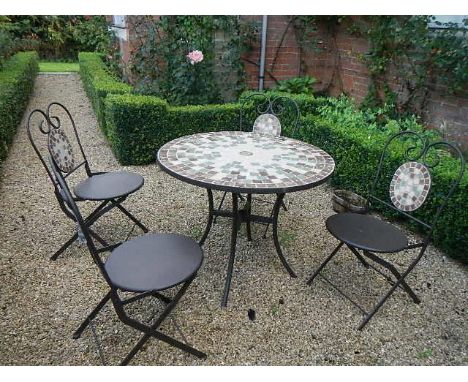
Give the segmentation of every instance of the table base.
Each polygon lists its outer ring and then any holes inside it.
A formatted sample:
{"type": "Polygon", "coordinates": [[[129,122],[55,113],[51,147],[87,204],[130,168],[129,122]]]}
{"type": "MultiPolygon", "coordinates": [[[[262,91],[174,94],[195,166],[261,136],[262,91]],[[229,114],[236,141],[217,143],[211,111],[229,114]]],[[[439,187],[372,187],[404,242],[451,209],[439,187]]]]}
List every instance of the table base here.
{"type": "Polygon", "coordinates": [[[248,193],[246,206],[240,210],[238,204],[239,194],[232,192],[232,211],[226,210],[214,210],[213,194],[211,189],[207,189],[209,208],[209,212],[208,219],[205,231],[199,242],[200,245],[203,245],[210,231],[215,216],[226,217],[232,218],[232,228],[230,254],[223,296],[221,303],[221,307],[226,307],[230,288],[236,249],[237,235],[242,223],[246,224],[247,239],[251,242],[251,224],[252,222],[272,225],[273,239],[278,256],[291,277],[297,277],[295,273],[286,260],[283,253],[279,242],[277,228],[278,230],[278,219],[279,211],[283,202],[284,193],[277,194],[276,200],[273,209],[273,214],[267,217],[259,215],[251,214],[252,195],[248,193]]]}

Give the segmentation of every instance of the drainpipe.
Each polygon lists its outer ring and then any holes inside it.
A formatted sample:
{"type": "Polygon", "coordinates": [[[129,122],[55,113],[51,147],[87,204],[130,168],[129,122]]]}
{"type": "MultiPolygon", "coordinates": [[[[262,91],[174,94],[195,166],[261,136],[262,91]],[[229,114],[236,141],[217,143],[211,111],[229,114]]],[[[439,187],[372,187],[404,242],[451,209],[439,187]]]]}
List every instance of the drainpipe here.
{"type": "Polygon", "coordinates": [[[264,15],[262,21],[261,47],[260,65],[259,72],[259,80],[258,91],[262,91],[264,87],[265,62],[266,44],[267,28],[267,24],[268,16],[264,15]]]}

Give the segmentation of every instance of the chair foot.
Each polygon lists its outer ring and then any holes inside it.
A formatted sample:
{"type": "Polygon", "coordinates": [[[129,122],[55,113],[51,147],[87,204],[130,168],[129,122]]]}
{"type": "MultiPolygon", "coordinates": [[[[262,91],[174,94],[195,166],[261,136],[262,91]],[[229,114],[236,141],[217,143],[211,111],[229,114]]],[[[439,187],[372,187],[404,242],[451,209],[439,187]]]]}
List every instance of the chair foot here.
{"type": "Polygon", "coordinates": [[[336,248],[333,251],[325,260],[319,267],[312,275],[307,282],[307,285],[309,285],[309,287],[315,278],[322,270],[327,264],[336,254],[342,246],[345,243],[341,242],[340,242],[336,248]]]}
{"type": "Polygon", "coordinates": [[[67,242],[63,244],[61,248],[53,255],[49,258],[51,259],[49,260],[56,261],[59,256],[76,240],[77,240],[78,236],[76,232],[67,242]]]}
{"type": "Polygon", "coordinates": [[[85,329],[86,329],[89,324],[96,316],[99,312],[104,306],[111,297],[111,291],[109,291],[94,309],[83,322],[80,326],[74,333],[72,336],[73,339],[77,339],[81,337],[81,335],[85,329]]]}

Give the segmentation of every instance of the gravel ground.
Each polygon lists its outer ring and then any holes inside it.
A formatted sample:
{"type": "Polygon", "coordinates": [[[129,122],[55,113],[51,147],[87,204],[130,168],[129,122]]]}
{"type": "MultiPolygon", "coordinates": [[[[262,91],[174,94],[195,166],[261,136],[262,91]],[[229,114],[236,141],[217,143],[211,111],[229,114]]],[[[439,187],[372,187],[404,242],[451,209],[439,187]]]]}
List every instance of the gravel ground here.
{"type": "MultiPolygon", "coordinates": [[[[468,365],[467,284],[467,269],[431,246],[408,280],[423,301],[418,306],[399,289],[362,332],[355,330],[361,319],[359,311],[319,278],[309,288],[305,282],[311,272],[337,243],[325,230],[325,219],[333,213],[330,202],[331,189],[325,184],[314,189],[289,195],[290,210],[281,214],[280,232],[286,255],[298,275],[297,279],[290,278],[277,258],[271,238],[261,239],[263,226],[253,227],[254,241],[247,242],[244,229],[240,234],[229,304],[224,310],[220,306],[229,250],[230,226],[226,219],[218,219],[204,247],[205,261],[197,278],[174,312],[173,317],[162,325],[163,331],[178,338],[183,338],[209,355],[206,360],[199,360],[154,339],[134,358],[133,364],[152,365],[468,365]],[[247,313],[250,308],[256,311],[256,318],[251,322],[247,313]]],[[[99,129],[77,74],[59,75],[39,75],[28,109],[7,159],[1,171],[0,204],[0,365],[97,365],[101,363],[91,330],[87,329],[80,340],[73,340],[70,335],[106,292],[106,286],[85,247],[75,244],[55,262],[49,261],[50,255],[68,238],[74,227],[59,209],[48,180],[27,139],[26,123],[29,110],[44,107],[54,99],[69,107],[79,127],[83,145],[94,170],[113,170],[122,169],[113,156],[99,129]]],[[[126,201],[126,206],[154,232],[179,232],[199,238],[205,223],[207,205],[204,190],[174,179],[153,165],[124,168],[141,174],[145,179],[144,187],[126,201]]],[[[348,290],[363,305],[369,307],[388,286],[381,277],[363,268],[346,250],[326,268],[326,275],[348,290]]],[[[95,329],[101,341],[106,363],[116,365],[139,338],[138,332],[125,326],[117,319],[112,306],[108,304],[95,321],[95,329]]],[[[132,226],[119,212],[112,212],[96,224],[96,230],[110,240],[121,240],[131,232],[132,226]]],[[[150,301],[136,308],[141,314],[148,315],[158,307],[150,301]]],[[[404,266],[414,252],[393,256],[397,264],[404,266]]],[[[260,203],[254,207],[267,214],[271,205],[260,203]]],[[[131,235],[141,234],[136,229],[131,235]]]]}

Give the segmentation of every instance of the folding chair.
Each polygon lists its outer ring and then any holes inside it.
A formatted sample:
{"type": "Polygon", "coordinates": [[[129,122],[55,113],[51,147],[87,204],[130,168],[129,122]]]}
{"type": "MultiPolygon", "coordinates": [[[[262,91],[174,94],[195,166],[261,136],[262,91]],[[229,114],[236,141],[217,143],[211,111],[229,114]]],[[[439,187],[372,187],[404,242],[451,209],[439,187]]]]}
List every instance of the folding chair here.
{"type": "Polygon", "coordinates": [[[119,364],[127,365],[150,337],[155,338],[200,358],[205,358],[206,354],[157,330],[176,306],[194,279],[203,261],[203,252],[197,242],[186,236],[175,234],[147,234],[124,242],[102,247],[98,249],[94,242],[88,226],[83,218],[69,189],[64,177],[55,162],[51,158],[51,167],[57,189],[64,206],[74,218],[83,233],[89,251],[110,289],[104,297],[75,332],[72,337],[77,340],[87,327],[109,300],[111,300],[118,317],[123,323],[142,332],[143,336],[119,364]],[[139,321],[126,312],[127,305],[148,297],[153,297],[165,304],[165,308],[155,322],[151,324],[139,321]],[[180,286],[180,288],[172,299],[160,292],[180,286]],[[126,292],[135,293],[130,297],[124,298],[120,295],[126,292]],[[101,257],[104,252],[110,252],[105,262],[101,257]]]}
{"type": "Polygon", "coordinates": [[[369,189],[368,198],[369,207],[378,206],[382,208],[388,208],[420,227],[425,233],[421,242],[410,244],[406,235],[397,227],[374,216],[352,213],[340,213],[327,218],[326,228],[340,242],[337,246],[316,270],[307,282],[309,286],[318,274],[359,309],[365,315],[357,330],[362,330],[365,326],[398,287],[408,294],[415,303],[421,302],[405,280],[423,256],[432,236],[434,229],[443,210],[459,183],[464,173],[465,163],[463,156],[458,147],[443,141],[430,143],[417,133],[410,131],[402,131],[390,137],[383,150],[375,177],[369,189]],[[386,278],[392,286],[369,313],[342,290],[320,273],[327,264],[344,245],[367,268],[375,270],[386,278]],[[447,187],[431,190],[431,172],[449,155],[455,156],[460,165],[458,174],[447,187]],[[420,251],[403,271],[398,270],[395,265],[377,255],[381,253],[395,253],[416,248],[420,251]],[[435,194],[431,203],[438,203],[437,209],[430,223],[422,221],[423,211],[419,209],[424,203],[430,193],[435,194]],[[391,143],[405,148],[404,157],[405,163],[398,166],[389,154],[391,143]],[[378,264],[389,271],[391,275],[387,275],[367,260],[378,264]]]}
{"type": "MultiPolygon", "coordinates": [[[[283,122],[290,131],[291,137],[296,137],[300,116],[299,108],[296,102],[290,97],[273,95],[266,93],[254,93],[244,98],[241,104],[239,122],[240,131],[248,131],[252,130],[253,133],[276,136],[280,136],[283,128],[280,118],[284,120],[283,122]],[[252,108],[252,102],[254,107],[252,108]]],[[[227,193],[224,192],[217,209],[221,210],[223,204],[227,193]]],[[[252,196],[250,193],[247,197],[247,202],[250,206],[252,202],[252,196]]],[[[269,227],[269,222],[266,226],[263,237],[265,237],[269,227]]],[[[281,205],[286,212],[287,210],[284,199],[281,205]]],[[[239,195],[240,199],[244,199],[243,195],[239,195]]],[[[270,218],[274,215],[272,210],[270,218]]],[[[214,222],[217,221],[215,216],[214,222]]]]}
{"type": "MultiPolygon", "coordinates": [[[[87,226],[91,235],[103,245],[108,245],[97,233],[90,228],[100,217],[115,207],[125,215],[146,233],[148,229],[122,205],[128,196],[141,188],[144,183],[143,177],[138,174],[123,171],[115,172],[92,172],[79,138],[75,123],[69,111],[61,104],[53,101],[47,108],[46,112],[36,109],[30,113],[28,121],[28,137],[33,147],[55,188],[55,194],[61,208],[70,219],[74,220],[60,198],[50,169],[45,160],[50,154],[66,179],[77,170],[84,167],[86,174],[86,179],[81,181],[74,188],[74,201],[94,201],[100,203],[95,209],[85,220],[87,226]],[[74,146],[65,131],[65,123],[68,129],[72,131],[74,146]],[[39,116],[38,129],[33,131],[33,122],[39,116]],[[42,145],[35,144],[42,138],[42,145]],[[77,153],[80,157],[80,161],[77,160],[77,153]],[[37,130],[41,134],[36,137],[37,130]]],[[[82,232],[78,229],[73,236],[60,247],[50,259],[55,260],[77,239],[83,241],[82,232]]]]}

